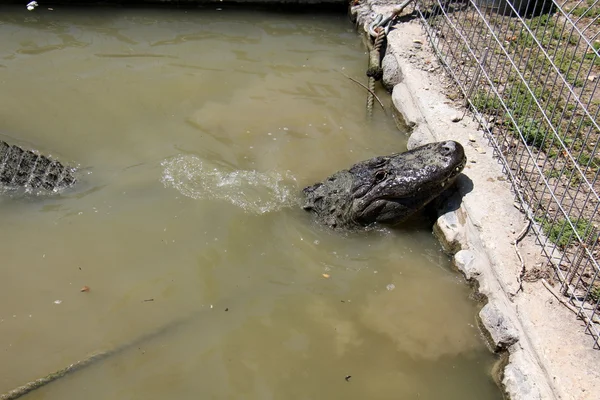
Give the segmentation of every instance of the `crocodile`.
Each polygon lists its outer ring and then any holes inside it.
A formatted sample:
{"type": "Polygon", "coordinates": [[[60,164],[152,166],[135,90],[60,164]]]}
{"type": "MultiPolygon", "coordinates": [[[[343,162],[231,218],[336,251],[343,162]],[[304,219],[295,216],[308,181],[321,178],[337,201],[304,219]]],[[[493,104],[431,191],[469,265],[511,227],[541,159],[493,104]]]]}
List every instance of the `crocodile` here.
{"type": "Polygon", "coordinates": [[[44,155],[37,154],[30,150],[26,150],[18,146],[9,144],[0,140],[0,187],[11,189],[26,188],[24,189],[42,190],[55,192],[73,185],[77,182],[73,170],[63,164],[44,155]]]}
{"type": "Polygon", "coordinates": [[[358,229],[380,224],[393,226],[405,221],[442,193],[453,183],[464,168],[467,160],[462,145],[455,141],[444,141],[424,145],[402,153],[376,157],[354,164],[348,169],[337,172],[322,182],[303,188],[304,197],[302,208],[315,214],[318,222],[335,229],[358,229]]]}

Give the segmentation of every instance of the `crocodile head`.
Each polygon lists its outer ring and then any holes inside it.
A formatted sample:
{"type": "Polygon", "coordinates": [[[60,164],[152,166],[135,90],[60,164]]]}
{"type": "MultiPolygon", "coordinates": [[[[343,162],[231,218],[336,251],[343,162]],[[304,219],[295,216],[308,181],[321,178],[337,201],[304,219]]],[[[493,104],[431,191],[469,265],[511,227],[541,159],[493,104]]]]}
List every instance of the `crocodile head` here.
{"type": "Polygon", "coordinates": [[[371,225],[375,223],[394,225],[402,222],[422,208],[452,184],[467,163],[462,145],[454,141],[445,141],[425,145],[403,153],[377,157],[357,163],[347,170],[339,171],[324,181],[304,189],[305,199],[303,209],[313,211],[321,222],[333,228],[353,228],[371,225]]]}

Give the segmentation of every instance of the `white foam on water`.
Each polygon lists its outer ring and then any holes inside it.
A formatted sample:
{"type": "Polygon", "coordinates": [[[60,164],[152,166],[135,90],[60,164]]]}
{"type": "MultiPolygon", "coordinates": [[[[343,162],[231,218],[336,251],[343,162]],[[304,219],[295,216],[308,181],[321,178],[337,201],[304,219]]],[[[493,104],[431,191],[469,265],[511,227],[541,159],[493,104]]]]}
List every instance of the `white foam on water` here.
{"type": "Polygon", "coordinates": [[[261,173],[256,171],[246,170],[224,171],[222,167],[217,167],[206,161],[192,155],[179,155],[173,158],[164,160],[161,164],[164,169],[163,175],[161,180],[165,187],[173,187],[185,196],[196,199],[224,200],[251,213],[262,214],[279,210],[293,205],[297,200],[295,178],[288,173],[282,174],[274,171],[261,173]]]}

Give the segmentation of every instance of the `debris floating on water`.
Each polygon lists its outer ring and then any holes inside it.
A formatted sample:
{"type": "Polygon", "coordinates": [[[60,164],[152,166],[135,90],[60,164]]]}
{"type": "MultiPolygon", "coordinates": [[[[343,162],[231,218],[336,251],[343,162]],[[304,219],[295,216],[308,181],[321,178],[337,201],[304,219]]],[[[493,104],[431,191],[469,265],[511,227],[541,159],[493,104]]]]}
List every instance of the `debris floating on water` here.
{"type": "Polygon", "coordinates": [[[62,302],[62,300],[56,300],[55,299],[54,304],[61,304],[62,302]]]}
{"type": "Polygon", "coordinates": [[[394,290],[395,289],[395,285],[393,284],[388,284],[386,287],[387,290],[390,291],[394,290]]]}
{"type": "Polygon", "coordinates": [[[330,276],[329,274],[324,274],[326,273],[322,274],[323,277],[327,279],[331,277],[330,276]]]}
{"type": "Polygon", "coordinates": [[[89,292],[90,290],[91,289],[87,286],[83,286],[80,290],[82,292],[89,292]]]}
{"type": "Polygon", "coordinates": [[[31,11],[35,9],[38,5],[39,4],[35,1],[31,1],[31,2],[27,4],[27,10],[31,11]]]}

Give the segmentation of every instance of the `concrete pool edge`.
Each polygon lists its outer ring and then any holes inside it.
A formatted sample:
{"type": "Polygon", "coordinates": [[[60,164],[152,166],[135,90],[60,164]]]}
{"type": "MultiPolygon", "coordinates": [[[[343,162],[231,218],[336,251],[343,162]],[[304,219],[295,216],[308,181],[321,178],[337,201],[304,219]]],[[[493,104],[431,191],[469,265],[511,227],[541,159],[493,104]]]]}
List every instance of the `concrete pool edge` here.
{"type": "MultiPolygon", "coordinates": [[[[509,266],[504,264],[519,265],[515,254],[498,249],[496,239],[506,239],[506,249],[510,248],[509,241],[515,236],[514,229],[505,229],[525,224],[521,215],[512,205],[514,197],[510,191],[510,185],[506,183],[501,197],[511,201],[507,202],[498,201],[498,187],[478,194],[476,188],[481,180],[473,178],[473,171],[465,171],[473,183],[472,191],[467,193],[466,185],[459,182],[459,203],[457,211],[449,211],[440,215],[434,228],[434,233],[449,252],[454,254],[453,263],[470,282],[476,281],[477,292],[485,296],[486,301],[477,318],[494,352],[509,352],[508,361],[496,379],[500,382],[510,399],[548,399],[556,397],[544,367],[538,359],[536,352],[528,342],[525,328],[521,326],[518,316],[510,299],[511,293],[510,286],[497,273],[498,269],[506,270],[509,266]],[[501,216],[491,228],[488,220],[485,224],[476,215],[483,217],[491,215],[501,216]],[[500,234],[498,238],[484,235],[496,229],[500,234]],[[481,196],[492,193],[495,199],[481,196]],[[514,222],[502,224],[501,219],[514,222]],[[497,209],[504,209],[499,214],[497,209]],[[485,205],[481,200],[486,198],[485,205]]],[[[394,105],[414,129],[409,139],[409,148],[428,142],[449,139],[457,139],[466,146],[469,140],[454,134],[453,130],[430,129],[430,117],[441,118],[430,114],[433,109],[422,102],[423,98],[413,96],[420,91],[405,81],[394,86],[392,98],[394,105]]],[[[402,60],[398,60],[399,69],[409,76],[416,76],[402,60]]],[[[467,152],[469,161],[481,166],[480,156],[475,158],[471,147],[467,152]]],[[[498,174],[489,173],[487,179],[493,179],[503,173],[498,165],[498,174]]],[[[470,126],[468,130],[476,132],[476,126],[470,126]]],[[[414,82],[426,82],[417,78],[414,82]]],[[[491,149],[485,149],[490,155],[491,160],[491,149]]],[[[451,121],[451,114],[446,121],[451,121]]]]}
{"type": "MultiPolygon", "coordinates": [[[[457,140],[464,144],[469,162],[464,174],[469,177],[458,182],[459,198],[455,199],[456,211],[446,212],[439,217],[435,227],[435,233],[448,250],[454,254],[454,264],[485,298],[486,302],[479,314],[479,321],[493,351],[508,354],[507,360],[497,368],[497,381],[511,400],[570,398],[560,386],[559,366],[540,355],[548,353],[542,337],[549,329],[538,329],[530,314],[530,301],[520,310],[521,298],[527,293],[518,294],[520,283],[516,280],[522,267],[512,244],[526,222],[524,215],[514,206],[514,197],[509,183],[505,180],[501,165],[493,156],[493,150],[484,138],[476,123],[469,118],[462,119],[463,110],[453,107],[439,88],[439,82],[432,83],[433,74],[444,75],[443,70],[429,47],[419,21],[398,23],[389,35],[387,49],[383,64],[385,86],[393,88],[392,99],[395,107],[412,129],[408,145],[409,149],[427,142],[449,139],[457,140]]],[[[352,7],[350,11],[359,28],[366,32],[373,12],[388,15],[393,5],[368,0],[352,7]]],[[[532,237],[527,235],[520,245],[530,261],[539,251],[532,237]]]]}
{"type": "MultiPolygon", "coordinates": [[[[509,239],[515,236],[513,229],[505,228],[524,224],[522,216],[512,205],[514,196],[510,191],[510,185],[505,182],[502,198],[509,200],[509,203],[487,198],[486,205],[481,202],[482,196],[478,195],[475,188],[481,180],[473,178],[473,171],[467,171],[468,176],[473,182],[473,188],[469,197],[465,187],[460,187],[462,200],[458,209],[441,215],[436,223],[435,229],[436,235],[450,251],[448,244],[454,245],[454,250],[461,249],[454,254],[454,264],[465,276],[469,281],[477,280],[477,291],[485,296],[487,300],[479,315],[480,324],[485,330],[494,351],[508,351],[508,362],[498,378],[509,397],[514,400],[521,399],[549,399],[555,397],[546,372],[535,352],[527,342],[525,329],[521,325],[510,299],[510,292],[500,276],[495,273],[498,269],[506,269],[505,263],[516,265],[520,263],[512,249],[510,254],[498,249],[493,236],[486,238],[484,230],[488,231],[498,229],[499,238],[509,239]],[[505,216],[505,220],[515,221],[503,224],[498,218],[492,229],[487,222],[485,229],[481,219],[474,216],[479,213],[482,217],[492,214],[505,216]],[[500,214],[496,209],[504,209],[500,214]],[[483,205],[488,211],[482,210],[483,205]]],[[[409,139],[409,149],[426,142],[457,138],[452,129],[446,130],[431,129],[429,122],[432,118],[439,119],[440,115],[432,115],[433,109],[415,94],[421,91],[424,80],[418,79],[402,81],[394,86],[392,97],[394,105],[414,129],[409,139]]],[[[415,71],[401,57],[395,56],[399,69],[407,76],[416,77],[415,71]]],[[[472,146],[466,146],[469,161],[481,164],[480,157],[474,156],[472,146]]],[[[493,179],[503,173],[495,160],[489,160],[498,166],[497,174],[491,173],[486,179],[493,179]]],[[[458,136],[459,141],[466,145],[470,140],[458,136]]],[[[466,130],[477,132],[477,126],[468,126],[466,130]]],[[[492,192],[482,190],[482,194],[497,193],[498,189],[494,188],[492,192]]],[[[448,115],[447,121],[451,124],[452,115],[448,115]]],[[[484,150],[490,154],[491,159],[492,150],[484,150]]]]}

